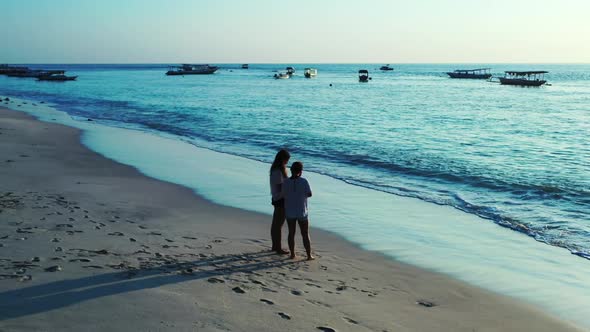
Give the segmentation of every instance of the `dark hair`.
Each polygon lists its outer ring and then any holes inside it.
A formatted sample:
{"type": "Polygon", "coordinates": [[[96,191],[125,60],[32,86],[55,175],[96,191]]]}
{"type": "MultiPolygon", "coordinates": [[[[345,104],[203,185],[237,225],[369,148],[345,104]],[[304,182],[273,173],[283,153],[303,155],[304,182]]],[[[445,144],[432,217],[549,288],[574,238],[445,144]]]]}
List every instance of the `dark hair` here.
{"type": "Polygon", "coordinates": [[[299,161],[297,161],[293,163],[290,168],[291,170],[292,175],[291,178],[293,178],[300,174],[303,170],[303,163],[299,161]]]}
{"type": "Polygon", "coordinates": [[[271,172],[276,169],[279,169],[282,173],[285,178],[288,176],[287,173],[285,165],[288,160],[290,159],[290,155],[288,151],[284,149],[280,149],[282,150],[278,151],[273,162],[271,166],[270,171],[271,172]]]}

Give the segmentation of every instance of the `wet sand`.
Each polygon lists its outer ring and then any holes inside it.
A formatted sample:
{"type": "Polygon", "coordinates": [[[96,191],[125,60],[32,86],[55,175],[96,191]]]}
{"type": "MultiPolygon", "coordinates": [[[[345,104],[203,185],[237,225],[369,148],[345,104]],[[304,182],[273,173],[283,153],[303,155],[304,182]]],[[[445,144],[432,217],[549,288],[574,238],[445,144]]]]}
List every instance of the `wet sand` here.
{"type": "MultiPolygon", "coordinates": [[[[524,303],[477,288],[442,275],[390,260],[377,254],[362,250],[329,233],[312,229],[312,239],[318,259],[314,261],[292,260],[269,252],[269,216],[214,204],[194,194],[192,190],[146,177],[133,168],[113,162],[89,150],[80,144],[80,131],[62,125],[43,123],[21,113],[2,109],[0,115],[0,331],[166,331],[321,331],[508,331],[578,331],[574,327],[524,303]]],[[[299,255],[304,256],[301,240],[296,238],[299,255]]],[[[17,109],[18,105],[11,103],[5,106],[17,109]]]]}

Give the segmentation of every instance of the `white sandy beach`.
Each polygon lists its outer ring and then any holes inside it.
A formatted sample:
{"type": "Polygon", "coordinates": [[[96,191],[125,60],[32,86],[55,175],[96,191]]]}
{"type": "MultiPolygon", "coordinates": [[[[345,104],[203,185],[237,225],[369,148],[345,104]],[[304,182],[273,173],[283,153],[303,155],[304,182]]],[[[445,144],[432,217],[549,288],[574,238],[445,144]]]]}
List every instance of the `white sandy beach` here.
{"type": "MultiPolygon", "coordinates": [[[[574,327],[524,303],[474,287],[446,276],[394,261],[356,247],[331,234],[313,228],[311,234],[318,259],[309,263],[269,253],[269,216],[214,204],[194,194],[192,190],[146,177],[133,168],[113,162],[85,148],[80,142],[80,131],[60,125],[41,122],[21,113],[4,109],[0,113],[0,266],[0,331],[318,331],[322,328],[344,331],[579,331],[574,327]]],[[[296,247],[302,250],[299,236],[296,247]]]]}

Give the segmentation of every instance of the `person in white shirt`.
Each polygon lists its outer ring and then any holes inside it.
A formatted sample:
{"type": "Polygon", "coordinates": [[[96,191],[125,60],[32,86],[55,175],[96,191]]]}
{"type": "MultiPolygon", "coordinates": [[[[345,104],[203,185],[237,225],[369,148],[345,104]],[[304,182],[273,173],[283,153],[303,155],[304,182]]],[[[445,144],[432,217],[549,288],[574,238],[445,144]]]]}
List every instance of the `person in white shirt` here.
{"type": "Polygon", "coordinates": [[[274,208],[273,217],[271,227],[271,231],[272,251],[273,251],[279,254],[287,254],[288,252],[282,248],[282,227],[285,221],[285,217],[284,200],[282,196],[282,191],[281,191],[283,182],[287,177],[287,173],[286,166],[290,158],[290,153],[286,150],[282,149],[277,153],[270,169],[270,180],[271,202],[274,208]]]}
{"type": "Polygon", "coordinates": [[[288,243],[292,259],[296,258],[295,249],[295,236],[297,223],[299,223],[304,245],[307,255],[307,260],[312,260],[315,258],[311,252],[311,245],[309,233],[309,220],[307,204],[307,199],[313,195],[309,183],[305,178],[301,177],[303,170],[303,164],[297,160],[291,167],[291,177],[284,180],[282,187],[282,194],[285,201],[285,213],[288,225],[289,232],[288,237],[288,243]]]}

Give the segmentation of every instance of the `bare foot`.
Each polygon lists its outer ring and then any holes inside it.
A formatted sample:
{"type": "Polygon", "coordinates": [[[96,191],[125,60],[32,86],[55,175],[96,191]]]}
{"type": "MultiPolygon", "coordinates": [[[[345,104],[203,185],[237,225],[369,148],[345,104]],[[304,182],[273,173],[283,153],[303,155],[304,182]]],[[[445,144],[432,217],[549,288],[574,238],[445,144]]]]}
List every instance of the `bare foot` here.
{"type": "Polygon", "coordinates": [[[308,261],[313,260],[315,260],[315,256],[314,256],[310,254],[311,255],[308,255],[307,259],[308,261]]]}
{"type": "Polygon", "coordinates": [[[289,254],[289,252],[285,250],[281,249],[277,250],[275,250],[276,253],[280,255],[289,254]]]}
{"type": "Polygon", "coordinates": [[[295,254],[291,254],[290,258],[292,259],[296,259],[297,256],[295,254]]]}

